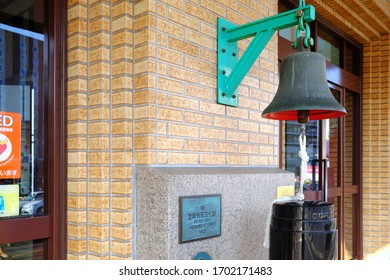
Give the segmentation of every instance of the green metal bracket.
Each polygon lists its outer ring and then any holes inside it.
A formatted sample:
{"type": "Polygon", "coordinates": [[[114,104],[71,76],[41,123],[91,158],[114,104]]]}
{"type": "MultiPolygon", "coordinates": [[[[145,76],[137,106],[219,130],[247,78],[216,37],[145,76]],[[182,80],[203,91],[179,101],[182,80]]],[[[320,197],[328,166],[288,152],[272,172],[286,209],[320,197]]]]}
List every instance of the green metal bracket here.
{"type": "Polygon", "coordinates": [[[310,22],[315,20],[315,10],[313,6],[308,5],[253,22],[239,26],[233,24],[222,18],[218,18],[218,59],[217,64],[218,93],[217,103],[232,106],[238,106],[238,101],[237,88],[265,47],[273,35],[275,31],[291,27],[299,24],[299,14],[302,14],[303,22],[310,22]],[[242,55],[238,60],[238,47],[237,41],[254,37],[247,48],[242,55]]]}

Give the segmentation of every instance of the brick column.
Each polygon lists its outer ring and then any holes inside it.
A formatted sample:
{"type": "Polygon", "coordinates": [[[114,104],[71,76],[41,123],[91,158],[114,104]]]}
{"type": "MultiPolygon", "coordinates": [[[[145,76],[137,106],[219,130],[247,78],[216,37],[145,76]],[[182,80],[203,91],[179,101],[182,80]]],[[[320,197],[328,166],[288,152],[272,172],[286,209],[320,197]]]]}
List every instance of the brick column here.
{"type": "Polygon", "coordinates": [[[364,70],[363,83],[363,228],[364,256],[366,257],[372,253],[390,244],[390,223],[389,219],[390,207],[389,203],[390,199],[389,160],[389,96],[390,88],[389,84],[390,70],[390,39],[389,35],[385,35],[381,39],[368,44],[364,45],[364,62],[363,66],[364,70]]]}
{"type": "MultiPolygon", "coordinates": [[[[276,90],[278,80],[277,65],[277,36],[274,36],[239,87],[239,106],[235,108],[216,104],[216,32],[217,18],[221,16],[238,25],[277,14],[277,1],[194,0],[140,0],[136,1],[116,0],[68,0],[68,7],[68,184],[68,259],[129,259],[135,257],[135,225],[133,193],[135,188],[134,169],[138,164],[155,165],[229,165],[278,166],[278,122],[261,119],[261,112],[268,105],[276,90]]],[[[239,43],[241,54],[248,44],[247,40],[239,43]]]]}
{"type": "Polygon", "coordinates": [[[132,259],[133,231],[132,180],[132,123],[133,117],[132,113],[133,101],[132,93],[133,41],[133,1],[94,1],[93,0],[68,1],[68,137],[68,259],[132,259]]]}

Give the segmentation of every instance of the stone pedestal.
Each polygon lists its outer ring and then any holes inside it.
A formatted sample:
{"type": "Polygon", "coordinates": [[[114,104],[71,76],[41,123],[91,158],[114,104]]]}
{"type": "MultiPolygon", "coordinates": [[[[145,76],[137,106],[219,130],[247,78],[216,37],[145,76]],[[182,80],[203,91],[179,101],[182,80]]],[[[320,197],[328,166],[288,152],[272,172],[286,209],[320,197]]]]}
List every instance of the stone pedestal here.
{"type": "Polygon", "coordinates": [[[268,259],[268,250],[262,246],[264,239],[265,226],[272,202],[276,196],[276,187],[283,185],[293,185],[294,177],[292,173],[275,168],[241,167],[165,167],[136,166],[136,186],[137,206],[136,213],[137,217],[136,234],[136,259],[171,259],[190,260],[199,252],[206,252],[214,259],[268,259]],[[221,212],[222,210],[221,236],[213,238],[181,244],[179,244],[179,196],[206,195],[208,194],[220,194],[222,198],[221,212]]]}

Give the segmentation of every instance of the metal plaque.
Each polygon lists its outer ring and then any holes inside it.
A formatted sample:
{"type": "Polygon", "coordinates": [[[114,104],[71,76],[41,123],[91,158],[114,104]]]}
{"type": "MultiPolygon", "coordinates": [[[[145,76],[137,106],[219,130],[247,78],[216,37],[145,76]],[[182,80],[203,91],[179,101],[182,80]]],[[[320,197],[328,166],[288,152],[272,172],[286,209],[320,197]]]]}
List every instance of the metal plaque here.
{"type": "Polygon", "coordinates": [[[221,195],[203,195],[199,196],[195,196],[179,197],[179,243],[189,242],[209,238],[216,237],[221,235],[221,195]]]}

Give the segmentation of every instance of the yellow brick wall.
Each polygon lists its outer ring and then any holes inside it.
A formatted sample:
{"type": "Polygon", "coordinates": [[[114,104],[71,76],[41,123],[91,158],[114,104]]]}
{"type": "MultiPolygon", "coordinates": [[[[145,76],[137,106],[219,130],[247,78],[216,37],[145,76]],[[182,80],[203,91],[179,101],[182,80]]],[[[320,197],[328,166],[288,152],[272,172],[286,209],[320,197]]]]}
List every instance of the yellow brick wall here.
{"type": "Polygon", "coordinates": [[[133,76],[133,1],[116,1],[68,0],[68,143],[68,216],[67,220],[68,248],[68,259],[132,259],[133,222],[132,201],[132,162],[133,76]]]}
{"type": "MultiPolygon", "coordinates": [[[[137,1],[115,0],[68,0],[68,228],[68,259],[133,259],[135,220],[133,201],[133,169],[136,164],[209,165],[277,165],[278,155],[278,127],[276,122],[262,119],[260,114],[273,97],[278,82],[277,63],[277,36],[273,37],[239,88],[239,106],[235,108],[216,104],[216,26],[218,16],[237,24],[241,24],[273,15],[277,12],[277,0],[257,1],[227,0],[141,0],[137,1]]],[[[250,41],[240,42],[240,54],[250,41]]]]}
{"type": "Polygon", "coordinates": [[[363,81],[363,233],[364,255],[365,257],[390,244],[390,223],[389,219],[390,207],[389,203],[390,199],[389,162],[389,103],[390,83],[389,85],[390,69],[390,35],[385,35],[379,40],[373,41],[372,43],[364,45],[364,55],[363,68],[364,72],[363,81]]]}
{"type": "MultiPolygon", "coordinates": [[[[344,150],[345,155],[344,162],[344,188],[353,186],[353,177],[354,173],[353,166],[353,161],[354,157],[353,152],[353,133],[354,112],[356,109],[353,102],[354,100],[353,95],[347,91],[345,95],[345,108],[348,113],[345,118],[345,127],[343,132],[345,137],[344,150]]],[[[344,235],[345,239],[344,250],[344,259],[352,259],[354,254],[353,253],[353,235],[356,234],[354,229],[354,225],[356,222],[356,218],[354,215],[356,212],[355,207],[356,195],[349,194],[345,194],[344,199],[344,235]]]]}
{"type": "MultiPolygon", "coordinates": [[[[202,0],[197,1],[171,0],[153,1],[138,1],[135,5],[136,30],[135,34],[135,91],[134,95],[135,141],[135,163],[140,164],[195,164],[234,165],[277,165],[277,123],[261,119],[261,112],[268,103],[276,89],[277,77],[277,45],[275,36],[239,88],[239,105],[235,108],[216,104],[216,28],[217,18],[221,16],[237,24],[241,24],[275,14],[277,7],[277,1],[221,1],[202,0]]],[[[240,47],[244,48],[249,42],[243,42],[240,47]]]]}
{"type": "MultiPolygon", "coordinates": [[[[275,35],[239,87],[239,107],[233,108],[216,104],[216,23],[219,16],[239,25],[275,14],[278,0],[257,1],[235,0],[105,0],[68,0],[68,143],[68,259],[130,259],[134,257],[133,168],[135,164],[252,165],[277,165],[278,151],[278,128],[276,123],[261,118],[261,112],[270,101],[277,85],[277,43],[275,35]]],[[[388,135],[389,77],[389,34],[378,40],[364,45],[363,136],[363,227],[365,256],[390,243],[389,208],[389,139],[388,135]]],[[[241,52],[247,45],[246,41],[239,44],[241,52]]]]}

